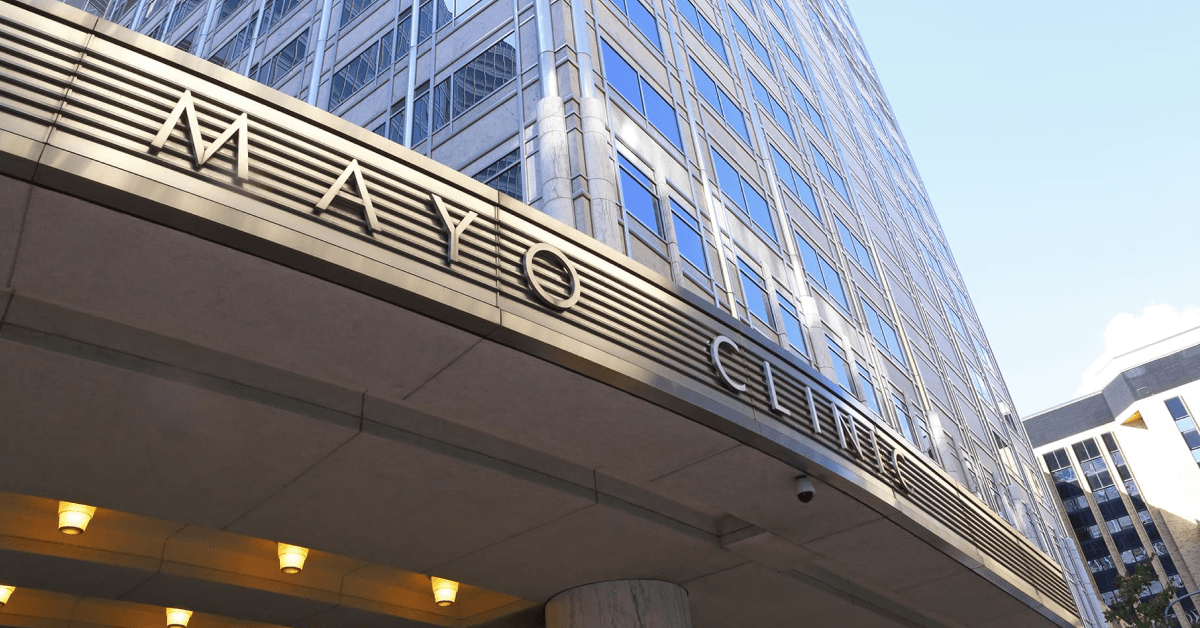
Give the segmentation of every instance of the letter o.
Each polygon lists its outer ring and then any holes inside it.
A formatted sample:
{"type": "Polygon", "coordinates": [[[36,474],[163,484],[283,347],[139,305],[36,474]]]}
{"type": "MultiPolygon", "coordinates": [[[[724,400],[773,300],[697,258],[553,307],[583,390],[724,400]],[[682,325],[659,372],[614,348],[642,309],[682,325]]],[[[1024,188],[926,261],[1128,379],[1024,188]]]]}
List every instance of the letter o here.
{"type": "Polygon", "coordinates": [[[577,303],[581,295],[582,288],[579,276],[575,267],[563,253],[553,246],[543,243],[538,243],[528,249],[523,258],[523,268],[526,279],[540,300],[550,307],[563,311],[567,310],[577,303]],[[570,277],[570,291],[567,299],[557,299],[545,290],[534,272],[534,259],[538,254],[543,252],[557,259],[561,266],[566,269],[570,277]]]}

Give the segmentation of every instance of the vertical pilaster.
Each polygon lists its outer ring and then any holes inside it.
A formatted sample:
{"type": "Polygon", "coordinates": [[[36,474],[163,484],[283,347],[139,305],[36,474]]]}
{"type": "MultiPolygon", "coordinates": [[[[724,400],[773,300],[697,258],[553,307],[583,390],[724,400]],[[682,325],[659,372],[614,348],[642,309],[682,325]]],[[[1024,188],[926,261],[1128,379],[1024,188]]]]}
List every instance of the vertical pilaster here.
{"type": "Polygon", "coordinates": [[[546,628],[692,628],[686,589],[670,582],[650,580],[620,580],[589,584],[565,591],[552,598],[546,605],[546,628]]]}

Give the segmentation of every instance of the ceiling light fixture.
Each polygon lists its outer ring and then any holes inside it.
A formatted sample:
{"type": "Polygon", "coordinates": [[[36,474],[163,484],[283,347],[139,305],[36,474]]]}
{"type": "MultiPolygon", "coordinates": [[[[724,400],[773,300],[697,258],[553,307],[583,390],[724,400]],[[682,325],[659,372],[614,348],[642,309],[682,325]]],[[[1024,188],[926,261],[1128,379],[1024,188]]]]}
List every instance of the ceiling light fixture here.
{"type": "Polygon", "coordinates": [[[435,602],[438,606],[445,607],[454,604],[459,586],[458,582],[446,579],[431,576],[432,588],[435,602]]]}
{"type": "Polygon", "coordinates": [[[59,520],[59,531],[68,535],[78,535],[83,533],[86,529],[96,510],[95,506],[60,501],[58,510],[59,520]]]}
{"type": "Polygon", "coordinates": [[[12,586],[0,585],[0,607],[1,607],[7,604],[12,594],[15,590],[15,587],[12,586]]]}
{"type": "Polygon", "coordinates": [[[280,569],[284,574],[295,574],[302,571],[309,550],[303,547],[281,543],[278,543],[278,553],[280,569]]]}
{"type": "Polygon", "coordinates": [[[189,620],[193,613],[189,610],[174,608],[167,608],[166,612],[168,628],[186,628],[188,624],[189,620]]]}

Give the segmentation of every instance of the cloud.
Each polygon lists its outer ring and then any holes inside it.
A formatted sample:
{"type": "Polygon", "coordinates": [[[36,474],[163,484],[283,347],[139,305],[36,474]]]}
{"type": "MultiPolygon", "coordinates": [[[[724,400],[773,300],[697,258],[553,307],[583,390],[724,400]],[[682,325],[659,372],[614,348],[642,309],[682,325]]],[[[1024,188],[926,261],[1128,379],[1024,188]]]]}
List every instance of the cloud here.
{"type": "Polygon", "coordinates": [[[1114,359],[1145,346],[1200,327],[1200,307],[1193,305],[1186,306],[1181,310],[1176,310],[1173,305],[1152,303],[1144,308],[1140,314],[1121,312],[1108,322],[1104,332],[1105,349],[1103,353],[1087,367],[1082,377],[1082,382],[1076,394],[1083,395],[1100,389],[1118,374],[1111,366],[1122,370],[1169,352],[1168,347],[1143,357],[1139,355],[1132,364],[1125,365],[1123,360],[1116,364],[1112,363],[1114,359]]]}

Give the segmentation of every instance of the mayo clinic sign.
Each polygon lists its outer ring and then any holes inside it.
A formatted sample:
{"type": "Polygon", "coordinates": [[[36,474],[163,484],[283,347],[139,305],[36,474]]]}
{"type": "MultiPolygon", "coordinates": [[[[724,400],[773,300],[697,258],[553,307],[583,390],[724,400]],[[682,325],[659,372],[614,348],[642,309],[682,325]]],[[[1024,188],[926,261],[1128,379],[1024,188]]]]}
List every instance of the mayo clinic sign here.
{"type": "MultiPolygon", "coordinates": [[[[150,144],[151,151],[161,151],[175,128],[183,122],[196,169],[202,167],[225,145],[232,142],[235,155],[235,178],[240,181],[249,181],[249,117],[243,112],[210,144],[205,145],[196,112],[194,96],[186,89],[150,144]]],[[[535,243],[527,249],[522,258],[523,273],[526,281],[540,302],[556,311],[566,311],[578,304],[583,293],[583,286],[576,266],[561,250],[547,243],[535,243]],[[534,261],[539,255],[558,264],[566,278],[565,297],[556,296],[534,270],[534,261]]],[[[854,420],[851,412],[836,400],[832,400],[833,424],[840,448],[873,466],[880,475],[893,477],[896,488],[908,493],[912,486],[906,481],[901,468],[906,455],[896,446],[886,462],[880,452],[875,424],[865,423],[866,435],[860,434],[860,423],[854,420]],[[875,454],[872,461],[863,447],[864,439],[870,443],[869,450],[875,454]]],[[[318,215],[327,210],[335,197],[342,193],[353,178],[366,232],[370,235],[380,232],[381,228],[370,190],[357,159],[350,159],[337,178],[310,211],[318,215]]],[[[458,262],[461,239],[479,215],[470,210],[457,222],[452,218],[442,197],[428,192],[426,206],[441,224],[445,233],[445,262],[451,268],[458,262]]],[[[708,345],[711,365],[722,382],[736,393],[746,392],[746,384],[731,377],[722,360],[722,348],[741,353],[741,348],[727,336],[717,334],[708,345]]],[[[783,417],[791,417],[791,410],[780,403],[770,361],[763,360],[762,375],[772,411],[783,417]]],[[[804,387],[811,429],[814,434],[821,434],[825,428],[817,412],[811,387],[804,387]]]]}

